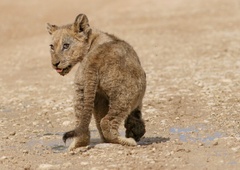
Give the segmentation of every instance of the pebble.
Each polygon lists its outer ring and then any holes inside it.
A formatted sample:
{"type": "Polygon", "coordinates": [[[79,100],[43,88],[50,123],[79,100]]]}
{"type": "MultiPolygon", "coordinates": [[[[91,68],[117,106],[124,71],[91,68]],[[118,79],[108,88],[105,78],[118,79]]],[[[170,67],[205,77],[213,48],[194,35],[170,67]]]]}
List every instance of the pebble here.
{"type": "Polygon", "coordinates": [[[6,156],[2,156],[0,159],[0,161],[8,159],[8,157],[6,156]]]}
{"type": "Polygon", "coordinates": [[[42,140],[51,139],[51,136],[44,136],[40,138],[42,140]]]}
{"type": "Polygon", "coordinates": [[[9,134],[9,135],[13,136],[17,133],[14,131],[9,134]]]}
{"type": "Polygon", "coordinates": [[[43,109],[41,112],[37,113],[39,116],[45,115],[50,111],[47,109],[43,109]]]}
{"type": "Polygon", "coordinates": [[[123,154],[123,151],[118,151],[117,153],[119,154],[123,154]]]}
{"type": "Polygon", "coordinates": [[[87,145],[86,147],[80,147],[75,149],[74,151],[75,155],[77,153],[84,153],[90,149],[87,145]]]}
{"type": "Polygon", "coordinates": [[[215,146],[218,145],[218,141],[214,141],[215,142],[211,145],[215,146]]]}
{"type": "Polygon", "coordinates": [[[209,123],[209,120],[204,120],[204,123],[209,123]]]}
{"type": "Polygon", "coordinates": [[[71,155],[75,155],[75,152],[74,151],[70,151],[69,154],[71,155]]]}
{"type": "Polygon", "coordinates": [[[63,163],[62,167],[66,169],[67,168],[71,167],[72,165],[72,163],[70,162],[65,162],[67,163],[63,163]]]}
{"type": "Polygon", "coordinates": [[[157,163],[153,160],[149,161],[150,164],[154,164],[157,163]]]}
{"type": "Polygon", "coordinates": [[[39,124],[39,122],[35,121],[31,123],[35,126],[39,124]]]}
{"type": "Polygon", "coordinates": [[[24,168],[24,170],[31,170],[31,165],[25,165],[24,168]]]}
{"type": "Polygon", "coordinates": [[[73,107],[67,107],[69,108],[65,108],[64,111],[65,112],[73,112],[74,111],[73,107]]]}
{"type": "Polygon", "coordinates": [[[146,109],[145,112],[148,113],[153,113],[157,111],[155,108],[148,108],[150,109],[146,109]]]}
{"type": "Polygon", "coordinates": [[[26,150],[21,151],[25,154],[28,154],[30,152],[26,150]]]}
{"type": "Polygon", "coordinates": [[[166,125],[167,121],[168,120],[163,119],[165,120],[161,120],[161,124],[164,125],[166,125]]]}
{"type": "Polygon", "coordinates": [[[32,133],[39,133],[39,131],[37,130],[33,130],[32,133]]]}
{"type": "Polygon", "coordinates": [[[114,144],[108,143],[101,143],[96,145],[95,144],[95,148],[107,148],[114,147],[114,144]]]}
{"type": "Polygon", "coordinates": [[[61,115],[63,113],[61,112],[57,112],[53,114],[57,115],[61,115]]]}
{"type": "Polygon", "coordinates": [[[99,168],[97,167],[93,167],[89,170],[99,170],[99,168]]]}
{"type": "Polygon", "coordinates": [[[165,157],[167,157],[171,156],[171,153],[169,152],[168,151],[165,155],[165,157]]]}
{"type": "Polygon", "coordinates": [[[240,151],[240,146],[236,147],[231,148],[232,151],[236,153],[239,151],[240,151]]]}
{"type": "Polygon", "coordinates": [[[56,170],[60,169],[61,166],[59,165],[45,164],[40,164],[38,168],[36,169],[39,170],[55,170],[56,168],[56,170]]]}
{"type": "Polygon", "coordinates": [[[108,165],[107,168],[112,169],[118,169],[120,167],[118,165],[114,164],[110,165],[108,165]]]}
{"type": "Polygon", "coordinates": [[[72,121],[65,121],[61,124],[64,126],[69,126],[71,122],[72,121]]]}
{"type": "Polygon", "coordinates": [[[9,139],[9,137],[7,136],[3,136],[2,139],[9,139]]]}
{"type": "Polygon", "coordinates": [[[79,164],[84,165],[88,165],[90,163],[88,162],[82,162],[79,164]]]}

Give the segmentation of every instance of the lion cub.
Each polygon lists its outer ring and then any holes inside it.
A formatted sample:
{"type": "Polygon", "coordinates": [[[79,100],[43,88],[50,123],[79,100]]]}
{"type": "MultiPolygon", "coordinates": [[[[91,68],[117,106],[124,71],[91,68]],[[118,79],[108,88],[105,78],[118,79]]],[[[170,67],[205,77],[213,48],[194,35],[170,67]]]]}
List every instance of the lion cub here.
{"type": "Polygon", "coordinates": [[[70,151],[75,148],[88,145],[90,141],[90,136],[89,125],[93,113],[97,127],[103,142],[117,143],[124,145],[135,145],[145,133],[145,125],[141,115],[142,101],[146,87],[146,76],[144,71],[140,64],[139,58],[133,48],[126,42],[112,35],[93,29],[89,25],[88,18],[83,14],[79,14],[76,18],[73,24],[59,26],[47,24],[47,29],[52,38],[52,42],[50,46],[51,60],[53,68],[62,76],[66,75],[78,63],[80,64],[76,73],[75,80],[75,93],[74,104],[75,114],[78,122],[74,130],[65,133],[63,137],[64,143],[69,138],[75,138],[69,147],[70,151]],[[125,121],[124,125],[126,129],[126,137],[120,136],[118,131],[120,124],[125,121]]]}

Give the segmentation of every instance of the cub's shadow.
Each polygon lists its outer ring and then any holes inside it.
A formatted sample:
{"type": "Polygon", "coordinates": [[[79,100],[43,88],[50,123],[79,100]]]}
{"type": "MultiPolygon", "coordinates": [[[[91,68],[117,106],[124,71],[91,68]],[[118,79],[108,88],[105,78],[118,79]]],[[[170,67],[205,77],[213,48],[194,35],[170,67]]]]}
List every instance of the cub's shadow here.
{"type": "Polygon", "coordinates": [[[150,145],[154,143],[162,143],[166,142],[170,140],[170,138],[158,137],[145,137],[141,139],[138,143],[138,145],[150,145]]]}
{"type": "MultiPolygon", "coordinates": [[[[144,137],[138,142],[136,143],[139,145],[150,145],[154,143],[162,143],[166,142],[170,140],[170,138],[158,137],[144,137]]],[[[92,139],[91,140],[91,145],[94,146],[98,144],[101,144],[102,143],[100,139],[101,138],[94,138],[92,139]]]]}

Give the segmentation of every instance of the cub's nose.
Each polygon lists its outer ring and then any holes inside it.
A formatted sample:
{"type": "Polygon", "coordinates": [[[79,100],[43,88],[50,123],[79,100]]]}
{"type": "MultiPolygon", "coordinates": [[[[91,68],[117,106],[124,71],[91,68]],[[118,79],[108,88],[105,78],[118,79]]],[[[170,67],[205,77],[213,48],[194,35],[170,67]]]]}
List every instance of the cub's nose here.
{"type": "Polygon", "coordinates": [[[53,66],[57,67],[60,63],[60,60],[59,62],[53,63],[53,66]]]}

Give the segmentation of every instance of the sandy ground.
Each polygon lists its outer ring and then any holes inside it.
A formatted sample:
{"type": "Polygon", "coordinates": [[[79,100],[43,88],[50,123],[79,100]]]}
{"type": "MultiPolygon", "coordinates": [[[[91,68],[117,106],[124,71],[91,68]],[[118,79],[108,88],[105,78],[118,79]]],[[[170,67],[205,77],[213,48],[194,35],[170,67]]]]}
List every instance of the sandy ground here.
{"type": "MultiPolygon", "coordinates": [[[[120,169],[239,169],[240,165],[240,65],[240,0],[150,0],[112,1],[108,0],[90,1],[85,0],[53,1],[21,0],[17,1],[1,0],[0,5],[0,94],[0,170],[24,169],[28,170],[73,169],[107,170],[120,169]],[[63,132],[73,128],[75,120],[72,105],[74,69],[68,76],[60,77],[50,66],[49,41],[50,37],[45,28],[47,22],[59,25],[73,22],[78,13],[86,13],[92,26],[116,35],[129,42],[138,53],[147,75],[148,86],[144,101],[143,113],[147,128],[147,133],[136,148],[110,144],[101,144],[94,123],[91,123],[92,140],[90,146],[82,148],[75,152],[68,153],[66,149],[69,143],[65,146],[61,139],[63,132]]],[[[121,129],[122,136],[125,130],[121,129]]]]}

